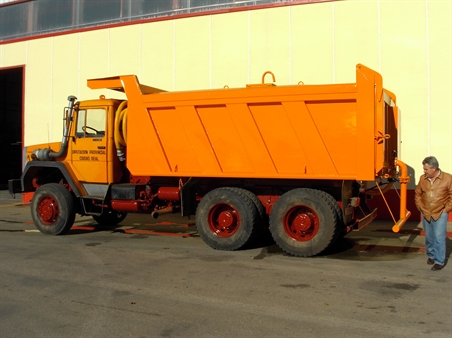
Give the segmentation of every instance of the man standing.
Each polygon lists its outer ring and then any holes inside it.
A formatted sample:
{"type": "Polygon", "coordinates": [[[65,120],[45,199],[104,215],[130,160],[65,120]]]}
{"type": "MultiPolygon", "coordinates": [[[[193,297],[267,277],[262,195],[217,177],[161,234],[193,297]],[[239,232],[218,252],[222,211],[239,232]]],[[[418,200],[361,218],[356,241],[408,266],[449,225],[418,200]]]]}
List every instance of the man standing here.
{"type": "Polygon", "coordinates": [[[434,266],[430,270],[440,270],[445,266],[446,246],[446,234],[448,217],[448,213],[452,211],[452,175],[440,170],[438,161],[435,157],[429,156],[422,161],[424,174],[420,178],[419,182],[415,190],[415,203],[418,210],[422,213],[423,219],[422,218],[425,235],[426,247],[428,257],[427,264],[434,266]]]}

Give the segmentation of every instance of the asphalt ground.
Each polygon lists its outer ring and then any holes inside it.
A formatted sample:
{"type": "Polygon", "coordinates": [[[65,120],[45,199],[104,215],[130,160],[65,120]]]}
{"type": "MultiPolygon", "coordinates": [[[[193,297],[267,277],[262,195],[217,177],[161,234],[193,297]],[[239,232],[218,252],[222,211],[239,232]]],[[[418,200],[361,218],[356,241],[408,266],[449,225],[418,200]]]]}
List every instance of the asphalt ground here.
{"type": "MultiPolygon", "coordinates": [[[[419,222],[409,221],[397,235],[391,231],[392,223],[377,221],[358,232],[348,234],[327,251],[316,257],[304,258],[288,256],[273,243],[265,243],[248,249],[231,252],[213,250],[205,244],[196,232],[195,220],[171,214],[163,215],[156,220],[147,215],[130,215],[118,226],[99,230],[91,217],[78,217],[68,236],[45,236],[36,230],[31,220],[29,206],[10,196],[7,191],[0,191],[0,332],[3,337],[245,337],[450,337],[452,330],[452,268],[450,264],[440,271],[431,271],[426,259],[422,226],[419,222]]],[[[448,224],[447,258],[452,252],[451,228],[448,224]]]]}
{"type": "MultiPolygon", "coordinates": [[[[392,252],[425,252],[425,241],[422,222],[408,221],[399,232],[395,233],[391,230],[393,223],[389,221],[380,221],[376,220],[365,228],[358,231],[347,234],[348,244],[353,246],[353,250],[365,253],[392,252]]],[[[161,215],[158,219],[154,219],[148,215],[138,214],[129,214],[126,219],[113,230],[127,234],[136,234],[162,236],[189,237],[198,237],[196,230],[194,216],[190,219],[176,214],[169,214],[161,215]]],[[[28,204],[22,204],[21,195],[11,196],[7,190],[0,190],[0,231],[21,232],[39,232],[35,227],[32,221],[28,204]]],[[[96,224],[91,217],[77,215],[70,233],[96,231],[96,224]]],[[[452,240],[452,221],[447,224],[447,237],[452,240]]],[[[275,245],[270,245],[269,250],[282,253],[275,245]]],[[[333,248],[333,253],[341,248],[333,248]]],[[[448,257],[451,251],[449,247],[447,253],[448,257]]]]}

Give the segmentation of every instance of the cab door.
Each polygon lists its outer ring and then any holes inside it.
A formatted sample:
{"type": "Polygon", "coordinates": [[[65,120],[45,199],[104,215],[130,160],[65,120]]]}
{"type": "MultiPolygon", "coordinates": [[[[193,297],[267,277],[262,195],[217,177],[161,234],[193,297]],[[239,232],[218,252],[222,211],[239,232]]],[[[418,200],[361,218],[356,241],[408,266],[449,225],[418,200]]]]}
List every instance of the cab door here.
{"type": "Polygon", "coordinates": [[[107,107],[83,107],[78,110],[74,136],[72,139],[71,150],[71,158],[74,171],[79,181],[90,183],[108,183],[107,150],[107,107]]]}

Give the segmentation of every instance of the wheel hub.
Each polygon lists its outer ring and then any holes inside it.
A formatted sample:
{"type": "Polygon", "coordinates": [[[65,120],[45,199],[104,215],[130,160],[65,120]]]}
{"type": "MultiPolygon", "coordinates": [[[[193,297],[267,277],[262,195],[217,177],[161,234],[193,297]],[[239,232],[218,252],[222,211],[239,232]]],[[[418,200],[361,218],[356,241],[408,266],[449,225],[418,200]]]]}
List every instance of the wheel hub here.
{"type": "Polygon", "coordinates": [[[53,224],[58,218],[59,214],[59,207],[57,203],[53,198],[49,197],[44,197],[40,202],[38,208],[38,214],[40,218],[44,224],[49,225],[53,224]]]}
{"type": "Polygon", "coordinates": [[[218,217],[218,224],[224,228],[230,228],[236,221],[234,215],[231,211],[222,211],[218,217]]]}
{"type": "Polygon", "coordinates": [[[296,230],[298,232],[307,232],[315,223],[315,217],[311,214],[298,214],[293,221],[292,228],[296,230]]]}
{"type": "Polygon", "coordinates": [[[310,240],[315,237],[318,231],[319,227],[319,220],[317,214],[311,209],[305,206],[299,206],[291,209],[286,215],[284,222],[284,230],[289,236],[295,240],[300,241],[306,241],[310,240]]]}
{"type": "Polygon", "coordinates": [[[212,208],[210,212],[208,221],[210,230],[218,236],[221,237],[229,237],[233,235],[237,231],[239,224],[239,217],[237,212],[233,206],[226,204],[218,204],[212,208]]]}

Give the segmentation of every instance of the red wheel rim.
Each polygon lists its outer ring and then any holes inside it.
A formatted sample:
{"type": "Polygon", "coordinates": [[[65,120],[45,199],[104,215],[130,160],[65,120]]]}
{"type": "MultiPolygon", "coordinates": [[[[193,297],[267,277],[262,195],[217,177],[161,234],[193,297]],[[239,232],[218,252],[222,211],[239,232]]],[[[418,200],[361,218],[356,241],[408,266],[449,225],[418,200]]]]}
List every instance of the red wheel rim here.
{"type": "Polygon", "coordinates": [[[58,204],[55,199],[49,196],[46,196],[39,201],[38,210],[38,215],[42,222],[46,225],[51,225],[56,222],[59,216],[59,208],[58,204]]]}
{"type": "Polygon", "coordinates": [[[296,241],[308,241],[315,237],[319,229],[319,218],[313,209],[306,206],[295,206],[288,211],[285,216],[283,221],[286,234],[296,241]]]}
{"type": "Polygon", "coordinates": [[[239,228],[240,218],[238,213],[235,208],[228,204],[220,203],[213,206],[209,213],[208,220],[209,227],[211,231],[215,234],[220,237],[229,237],[233,235],[239,228]]]}

